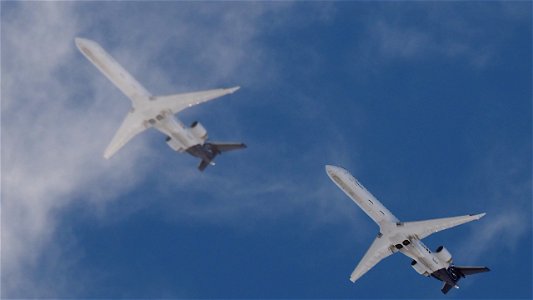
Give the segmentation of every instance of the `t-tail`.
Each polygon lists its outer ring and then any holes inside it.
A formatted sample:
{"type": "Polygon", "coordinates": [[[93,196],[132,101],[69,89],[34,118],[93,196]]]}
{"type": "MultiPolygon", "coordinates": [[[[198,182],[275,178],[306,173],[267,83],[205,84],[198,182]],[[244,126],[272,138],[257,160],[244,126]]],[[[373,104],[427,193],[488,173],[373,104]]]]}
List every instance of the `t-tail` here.
{"type": "Polygon", "coordinates": [[[198,149],[195,149],[194,154],[188,150],[189,153],[202,159],[198,167],[199,171],[203,171],[210,165],[215,165],[214,161],[213,161],[216,156],[221,154],[225,152],[236,150],[243,149],[247,147],[244,143],[235,143],[213,142],[207,142],[202,145],[198,145],[198,149]]]}
{"type": "Polygon", "coordinates": [[[462,278],[464,278],[467,276],[476,274],[490,271],[489,267],[479,266],[454,266],[452,265],[446,269],[442,269],[435,272],[432,276],[444,282],[442,289],[441,288],[442,293],[446,294],[454,287],[458,288],[457,282],[462,278]]]}

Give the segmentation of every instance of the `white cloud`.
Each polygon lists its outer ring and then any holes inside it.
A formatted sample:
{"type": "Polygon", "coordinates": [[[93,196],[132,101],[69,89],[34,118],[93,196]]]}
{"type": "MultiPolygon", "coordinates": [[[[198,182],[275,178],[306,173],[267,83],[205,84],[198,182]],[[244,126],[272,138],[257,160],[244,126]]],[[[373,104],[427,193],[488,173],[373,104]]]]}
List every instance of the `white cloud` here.
{"type": "Polygon", "coordinates": [[[482,224],[478,224],[471,235],[461,248],[460,253],[470,261],[465,263],[476,264],[480,264],[479,259],[484,255],[490,254],[494,255],[493,259],[502,255],[501,252],[494,253],[494,251],[506,251],[506,253],[513,253],[521,241],[529,230],[528,214],[523,212],[511,210],[505,210],[498,213],[487,215],[487,219],[482,224]],[[492,247],[496,243],[499,247],[492,247]]]}
{"type": "Polygon", "coordinates": [[[461,245],[460,251],[472,263],[477,263],[479,258],[488,257],[496,259],[502,255],[508,255],[515,252],[526,239],[531,238],[532,225],[531,206],[531,189],[532,185],[529,165],[521,159],[528,156],[531,149],[529,141],[522,144],[510,146],[500,145],[488,150],[484,159],[479,160],[472,170],[470,186],[480,193],[479,203],[483,206],[487,214],[472,230],[470,234],[461,245]]]}
{"type": "Polygon", "coordinates": [[[357,46],[354,57],[358,65],[370,67],[394,62],[436,60],[453,60],[466,63],[474,68],[484,68],[498,63],[500,49],[508,37],[502,34],[501,24],[512,28],[513,24],[520,24],[525,16],[523,11],[528,9],[521,3],[492,3],[488,5],[477,3],[455,3],[443,2],[430,5],[417,3],[384,3],[378,15],[368,16],[368,20],[365,24],[366,34],[366,40],[357,46]],[[487,26],[485,16],[499,15],[500,19],[492,26],[487,26]],[[482,16],[479,18],[471,18],[473,14],[482,16]],[[385,13],[392,10],[394,13],[385,13]]]}
{"type": "MultiPolygon", "coordinates": [[[[139,142],[120,158],[109,163],[101,158],[101,151],[107,142],[102,139],[115,129],[115,121],[103,114],[108,97],[97,94],[94,102],[80,101],[80,97],[86,90],[80,82],[74,82],[72,78],[80,79],[76,53],[73,40],[79,27],[72,5],[64,3],[17,3],[7,8],[2,21],[2,126],[2,296],[9,295],[13,292],[27,290],[37,294],[48,289],[47,280],[29,280],[28,276],[39,259],[39,255],[54,233],[58,211],[74,200],[78,194],[100,188],[105,196],[96,201],[107,201],[139,180],[134,170],[141,170],[144,166],[135,164],[140,149],[146,146],[139,142]],[[96,184],[94,179],[106,176],[106,183],[96,184]]],[[[83,82],[90,86],[92,82],[83,82]]]]}
{"type": "MultiPolygon", "coordinates": [[[[275,64],[264,57],[254,40],[261,25],[260,16],[268,10],[286,9],[287,4],[276,4],[268,7],[252,3],[229,7],[224,4],[203,5],[196,3],[184,6],[178,15],[171,14],[173,22],[169,26],[167,17],[154,18],[147,22],[144,13],[133,14],[126,20],[117,17],[116,2],[95,5],[91,3],[37,2],[7,3],[2,2],[2,187],[2,297],[43,297],[82,292],[83,285],[75,286],[68,277],[69,265],[77,256],[75,237],[66,237],[64,241],[56,240],[56,227],[63,211],[78,200],[88,201],[96,216],[107,217],[106,204],[145,180],[145,175],[164,165],[148,135],[136,138],[109,161],[102,159],[102,153],[129,107],[128,101],[78,53],[74,43],[74,37],[81,36],[97,40],[149,89],[157,93],[169,93],[229,84],[258,85],[264,84],[259,73],[265,76],[275,71],[275,64]],[[46,278],[35,278],[34,270],[44,263],[46,278]],[[168,60],[169,64],[154,64],[155,58],[168,60]],[[43,251],[49,251],[46,256],[54,261],[42,262],[43,251]],[[197,66],[198,70],[191,72],[191,66],[197,66]],[[85,13],[100,10],[97,14],[85,13]],[[107,26],[97,26],[107,22],[107,26]]],[[[227,191],[237,189],[231,184],[220,184],[228,178],[200,174],[187,160],[187,166],[173,165],[180,170],[181,187],[202,176],[203,180],[227,191]]],[[[189,206],[188,214],[199,216],[227,216],[247,210],[242,204],[235,209],[216,205],[211,208],[189,206]]],[[[239,191],[251,196],[263,193],[280,193],[288,187],[272,180],[239,191]]],[[[234,112],[224,111],[229,124],[234,112]]],[[[151,4],[146,3],[146,14],[150,14],[151,4]]],[[[165,174],[171,179],[175,174],[165,174]]]]}

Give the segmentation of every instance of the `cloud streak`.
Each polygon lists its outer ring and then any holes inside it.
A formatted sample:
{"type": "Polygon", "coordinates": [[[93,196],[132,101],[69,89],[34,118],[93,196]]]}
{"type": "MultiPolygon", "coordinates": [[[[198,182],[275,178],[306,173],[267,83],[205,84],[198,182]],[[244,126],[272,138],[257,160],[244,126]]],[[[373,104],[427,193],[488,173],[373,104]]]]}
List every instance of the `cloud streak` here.
{"type": "MultiPolygon", "coordinates": [[[[110,161],[102,159],[102,153],[129,107],[128,101],[78,53],[74,43],[74,37],[81,36],[97,40],[136,77],[155,93],[162,94],[236,84],[262,86],[261,80],[251,74],[275,72],[254,39],[263,25],[260,16],[273,10],[287,9],[288,4],[277,4],[267,7],[255,3],[236,6],[191,4],[183,7],[177,19],[176,30],[168,30],[164,17],[143,25],[146,14],[162,11],[149,4],[144,5],[146,13],[132,14],[127,21],[117,22],[106,28],[92,26],[116,17],[117,3],[101,5],[52,2],[38,3],[2,3],[2,204],[2,297],[35,297],[82,294],[84,286],[73,287],[68,279],[69,265],[76,256],[70,251],[78,251],[74,237],[67,237],[63,246],[54,246],[51,241],[57,241],[56,228],[64,210],[80,201],[102,218],[110,215],[105,212],[107,204],[149,178],[143,174],[159,173],[159,167],[167,165],[168,149],[162,159],[158,152],[163,146],[156,144],[151,134],[136,138],[110,161]],[[88,9],[103,12],[93,20],[87,20],[81,12],[88,9]],[[45,277],[37,279],[31,275],[44,266],[45,277]],[[183,70],[181,78],[168,76],[176,70],[183,70]],[[156,65],[153,58],[168,60],[168,64],[156,65]],[[43,261],[43,250],[48,258],[56,258],[52,264],[43,261]]],[[[182,159],[172,163],[174,170],[180,170],[180,188],[188,187],[193,191],[203,188],[206,183],[215,187],[215,191],[230,195],[237,189],[239,199],[261,195],[283,195],[289,186],[270,179],[244,188],[228,181],[227,177],[198,173],[190,160],[182,159]],[[204,183],[195,184],[201,177],[204,183]]],[[[237,202],[199,207],[186,202],[178,208],[194,219],[221,218],[256,209],[257,204],[237,202]]],[[[238,128],[237,124],[231,122],[234,112],[223,109],[221,119],[228,120],[228,128],[238,128]]],[[[201,110],[193,110],[186,115],[193,118],[201,110]]],[[[163,174],[163,183],[176,174],[163,174]]]]}

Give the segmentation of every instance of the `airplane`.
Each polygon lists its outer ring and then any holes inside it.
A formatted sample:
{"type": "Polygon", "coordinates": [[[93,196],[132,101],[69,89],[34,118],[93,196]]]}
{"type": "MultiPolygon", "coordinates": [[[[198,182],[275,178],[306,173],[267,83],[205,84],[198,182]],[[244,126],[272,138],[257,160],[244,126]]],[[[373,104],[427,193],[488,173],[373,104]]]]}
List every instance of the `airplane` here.
{"type": "Polygon", "coordinates": [[[380,230],[377,236],[351,275],[349,280],[354,282],[362,276],[379,262],[385,258],[395,253],[400,252],[412,259],[411,265],[418,273],[427,277],[430,276],[443,282],[442,293],[446,294],[453,287],[458,288],[457,282],[466,276],[490,271],[488,267],[478,266],[457,266],[452,263],[452,255],[445,247],[439,246],[434,253],[422,243],[422,239],[434,233],[482,218],[486,213],[478,214],[411,222],[401,222],[386,208],[356,179],[346,169],[326,164],[326,172],[332,181],[368,215],[371,219],[379,225],[380,230]]]}
{"type": "Polygon", "coordinates": [[[198,169],[202,171],[209,165],[214,165],[214,158],[224,152],[246,148],[245,143],[209,142],[206,130],[201,123],[194,121],[188,128],[174,116],[185,109],[204,102],[212,100],[236,91],[241,87],[224,88],[195,92],[162,96],[154,96],[149,92],[109,54],[97,42],[87,39],[77,37],[74,42],[82,54],[120,90],[132,101],[132,107],[103,154],[107,160],[135,136],[147,129],[152,127],[166,135],[166,142],[170,148],[178,152],[186,152],[201,159],[198,169]]]}

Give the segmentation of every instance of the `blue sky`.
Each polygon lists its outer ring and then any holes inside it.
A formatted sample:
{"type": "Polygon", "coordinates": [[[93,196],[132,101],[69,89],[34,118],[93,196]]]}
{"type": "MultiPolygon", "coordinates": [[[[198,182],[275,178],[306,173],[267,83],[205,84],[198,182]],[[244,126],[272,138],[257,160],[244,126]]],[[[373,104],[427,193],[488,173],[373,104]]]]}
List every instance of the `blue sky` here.
{"type": "Polygon", "coordinates": [[[531,2],[135,2],[1,2],[2,131],[1,290],[2,298],[515,298],[531,298],[532,266],[532,145],[531,2]],[[77,51],[73,41],[78,35],[98,42],[155,95],[240,85],[239,92],[178,114],[186,124],[199,119],[213,140],[244,141],[249,147],[244,151],[222,155],[204,174],[196,171],[197,159],[171,152],[160,133],[150,130],[133,140],[108,162],[101,156],[131,103],[77,51]],[[406,221],[487,212],[486,218],[429,237],[424,242],[432,249],[445,244],[458,265],[488,265],[493,271],[460,281],[461,288],[442,296],[440,282],[420,276],[410,268],[410,260],[401,254],[388,257],[353,285],[348,277],[376,235],[378,227],[327,178],[324,164],[340,165],[351,171],[396,217],[406,221]]]}

